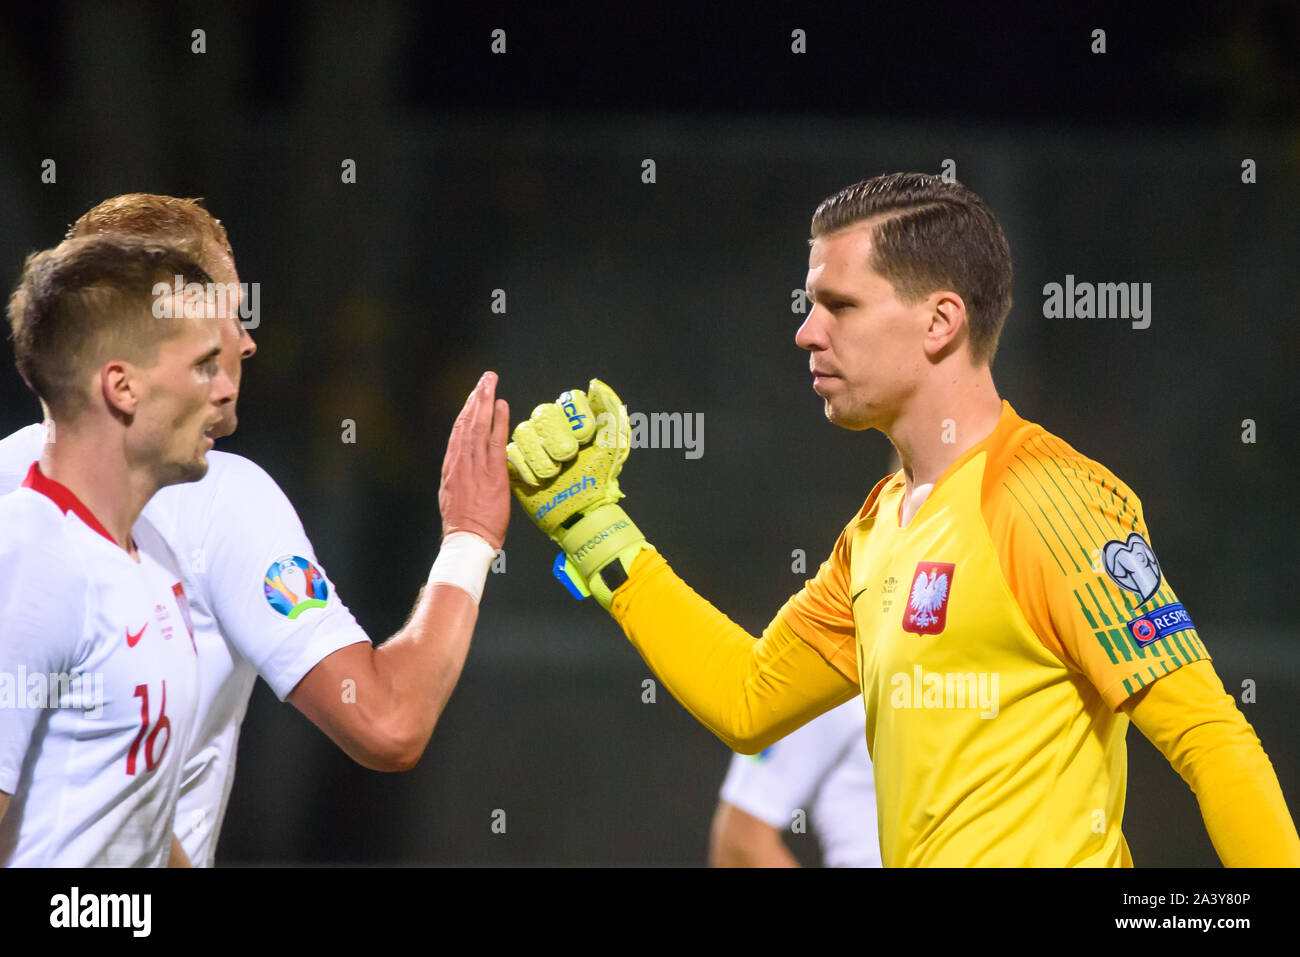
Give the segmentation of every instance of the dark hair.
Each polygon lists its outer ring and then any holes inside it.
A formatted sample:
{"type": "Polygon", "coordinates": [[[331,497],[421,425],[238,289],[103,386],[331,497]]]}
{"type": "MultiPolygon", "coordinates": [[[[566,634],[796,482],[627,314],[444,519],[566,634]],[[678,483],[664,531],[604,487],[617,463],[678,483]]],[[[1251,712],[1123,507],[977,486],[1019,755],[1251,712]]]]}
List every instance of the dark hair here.
{"type": "Polygon", "coordinates": [[[966,304],[972,361],[991,363],[1006,316],[1011,308],[1012,265],[1008,243],[995,216],[975,193],[958,183],[919,173],[893,173],[861,181],[821,201],[814,214],[810,231],[814,240],[864,222],[873,226],[871,268],[891,283],[901,300],[912,303],[940,288],[957,292],[966,304]]]}
{"type": "Polygon", "coordinates": [[[112,357],[147,363],[155,360],[159,343],[171,337],[179,328],[173,320],[154,316],[154,286],[161,282],[171,286],[178,275],[183,283],[211,284],[211,277],[184,252],[153,239],[104,235],[66,240],[56,247],[27,256],[20,282],[8,301],[8,313],[17,369],[27,384],[57,417],[76,416],[86,401],[79,385],[87,373],[112,357]]]}

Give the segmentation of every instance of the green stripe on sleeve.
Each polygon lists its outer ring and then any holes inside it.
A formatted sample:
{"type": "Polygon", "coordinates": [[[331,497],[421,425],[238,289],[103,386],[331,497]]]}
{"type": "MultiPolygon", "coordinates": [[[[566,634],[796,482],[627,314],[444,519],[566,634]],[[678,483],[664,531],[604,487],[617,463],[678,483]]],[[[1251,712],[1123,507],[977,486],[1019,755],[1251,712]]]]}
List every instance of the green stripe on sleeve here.
{"type": "Polygon", "coordinates": [[[1134,660],[1131,647],[1129,643],[1125,641],[1123,635],[1116,629],[1112,629],[1110,633],[1115,645],[1123,656],[1126,662],[1130,662],[1134,660]]]}
{"type": "MultiPolygon", "coordinates": [[[[1148,652],[1147,648],[1139,644],[1132,637],[1127,628],[1123,627],[1114,630],[1134,651],[1138,658],[1143,659],[1148,658],[1148,652]]],[[[1151,656],[1154,657],[1159,654],[1158,650],[1153,648],[1150,652],[1151,656]]]]}
{"type": "Polygon", "coordinates": [[[1113,645],[1105,631],[1098,630],[1094,632],[1096,638],[1109,657],[1112,664],[1118,664],[1119,660],[1115,652],[1113,645]]]}
{"type": "Polygon", "coordinates": [[[1063,576],[1066,574],[1065,570],[1059,559],[1039,528],[1026,507],[1019,500],[1007,484],[1003,482],[1003,487],[1020,506],[1024,510],[1032,525],[1047,549],[1057,563],[1063,576]]]}
{"type": "Polygon", "coordinates": [[[1080,594],[1076,588],[1073,593],[1080,608],[1088,623],[1090,628],[1095,630],[1098,626],[1096,620],[1088,609],[1084,603],[1080,594]]]}
{"type": "Polygon", "coordinates": [[[1112,623],[1105,613],[1091,588],[1091,583],[1085,582],[1085,586],[1096,607],[1104,625],[1110,626],[1112,623]]]}
{"type": "MultiPolygon", "coordinates": [[[[1081,530],[1087,534],[1085,524],[1064,492],[1040,462],[1040,466],[1043,470],[1045,478],[1050,481],[1058,494],[1058,498],[1053,498],[1050,494],[1046,495],[1050,501],[1078,546],[1086,564],[1091,564],[1092,558],[1087,546],[1082,543],[1070,525],[1068,519],[1062,512],[1058,501],[1070,510],[1081,530]]],[[[1040,486],[1046,491],[1040,478],[1040,486]]],[[[1018,453],[1015,458],[1019,459],[1018,453]]]]}
{"type": "Polygon", "coordinates": [[[1123,615],[1115,604],[1111,595],[1110,590],[1106,585],[1106,579],[1100,575],[1098,577],[1099,587],[1107,598],[1115,615],[1116,622],[1122,622],[1127,616],[1123,615]]]}
{"type": "Polygon", "coordinates": [[[1070,481],[1069,477],[1062,468],[1058,460],[1054,458],[1052,462],[1068,486],[1075,494],[1084,510],[1084,513],[1090,517],[1093,525],[1097,528],[1100,534],[1099,542],[1103,543],[1110,537],[1101,526],[1085,498],[1074,486],[1070,481]]]}

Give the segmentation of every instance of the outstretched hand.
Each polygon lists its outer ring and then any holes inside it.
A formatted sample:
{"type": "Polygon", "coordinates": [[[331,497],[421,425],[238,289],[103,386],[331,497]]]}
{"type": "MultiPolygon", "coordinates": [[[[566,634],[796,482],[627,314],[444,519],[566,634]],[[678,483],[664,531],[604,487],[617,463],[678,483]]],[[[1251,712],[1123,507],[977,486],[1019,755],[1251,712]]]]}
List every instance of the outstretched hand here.
{"type": "Polygon", "coordinates": [[[509,432],[509,407],[505,400],[495,398],[496,374],[490,371],[483,374],[454,423],[443,464],[439,497],[439,505],[443,520],[443,537],[459,531],[472,532],[483,538],[495,549],[500,549],[504,542],[510,514],[510,486],[506,466],[506,445],[509,432]]]}

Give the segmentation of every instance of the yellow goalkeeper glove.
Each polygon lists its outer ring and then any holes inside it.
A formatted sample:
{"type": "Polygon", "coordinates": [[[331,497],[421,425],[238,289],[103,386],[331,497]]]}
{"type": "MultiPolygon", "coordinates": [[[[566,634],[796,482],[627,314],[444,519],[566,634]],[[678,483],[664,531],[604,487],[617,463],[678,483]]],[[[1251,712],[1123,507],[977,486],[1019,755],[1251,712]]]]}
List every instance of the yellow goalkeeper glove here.
{"type": "Polygon", "coordinates": [[[563,393],[556,402],[539,405],[515,430],[507,449],[507,462],[513,491],[532,521],[563,549],[552,571],[577,599],[592,594],[608,610],[614,590],[626,580],[633,560],[641,550],[652,547],[617,502],[624,497],[616,480],[631,447],[628,412],[612,389],[598,379],[591,379],[587,392],[574,390],[563,393]]]}

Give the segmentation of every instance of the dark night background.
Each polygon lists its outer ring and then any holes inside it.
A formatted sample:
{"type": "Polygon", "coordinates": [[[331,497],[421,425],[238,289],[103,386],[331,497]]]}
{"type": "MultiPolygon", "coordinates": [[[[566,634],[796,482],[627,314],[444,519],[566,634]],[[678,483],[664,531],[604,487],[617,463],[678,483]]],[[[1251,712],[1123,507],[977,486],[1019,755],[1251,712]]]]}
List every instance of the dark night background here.
{"type": "MultiPolygon", "coordinates": [[[[261,283],[260,353],[245,367],[238,434],[220,444],[265,466],[290,496],[341,595],[377,642],[400,628],[437,550],[439,465],[453,418],[482,369],[496,369],[514,418],[595,375],[614,385],[631,410],[704,413],[704,456],[689,461],[681,450],[635,449],[623,474],[628,510],[686,581],[756,633],[803,580],[790,569],[794,548],[815,568],[889,462],[887,440],[828,426],[794,340],[791,290],[803,287],[810,213],[824,196],[863,177],[896,170],[938,171],[947,158],[1002,219],[1016,263],[1015,301],[994,370],[999,389],[1019,411],[1106,465],[1141,495],[1156,552],[1212,653],[1229,693],[1254,680],[1259,701],[1241,705],[1276,766],[1291,808],[1300,800],[1300,751],[1294,732],[1300,681],[1294,364],[1300,355],[1300,14],[1293,5],[1179,5],[1178,12],[902,4],[893,9],[638,7],[623,12],[366,4],[81,4],[15,11],[0,30],[0,264],[13,285],[26,252],[55,244],[78,214],[108,196],[136,190],[202,197],[228,228],[242,280],[261,283]],[[1153,284],[1151,328],[1134,331],[1124,319],[1044,319],[1042,287],[1065,278],[1153,284]],[[489,53],[491,30],[507,30],[507,55],[489,53]],[[1107,53],[1089,53],[1092,29],[1106,29],[1107,53]],[[790,53],[792,29],[807,31],[807,54],[790,53]],[[357,184],[339,182],[344,158],[357,161],[357,184]],[[207,53],[190,53],[192,29],[206,30],[207,53]],[[492,289],[507,291],[507,314],[490,311],[492,289]],[[642,159],[656,160],[657,183],[641,183],[642,159]],[[41,183],[43,159],[57,161],[57,183],[41,183]],[[1243,159],[1257,162],[1258,182],[1242,184],[1243,159]],[[356,444],[339,441],[346,418],[357,422],[356,444]],[[1256,421],[1257,442],[1242,443],[1243,419],[1256,421]]],[[[516,509],[506,547],[506,574],[491,574],[462,680],[418,769],[389,777],[360,769],[260,682],[247,717],[218,863],[700,864],[728,751],[667,695],[641,703],[646,667],[600,608],[575,605],[549,576],[553,548],[516,509]],[[495,808],[508,811],[507,834],[489,830],[495,808]]],[[[1137,730],[1131,731],[1126,833],[1137,865],[1217,865],[1192,794],[1137,730]]],[[[0,435],[36,420],[40,411],[7,359],[0,375],[0,435]]],[[[802,860],[817,861],[812,837],[790,838],[802,860]]]]}

